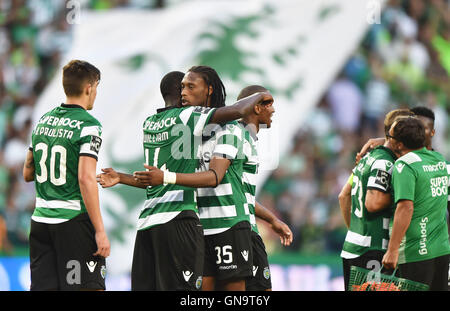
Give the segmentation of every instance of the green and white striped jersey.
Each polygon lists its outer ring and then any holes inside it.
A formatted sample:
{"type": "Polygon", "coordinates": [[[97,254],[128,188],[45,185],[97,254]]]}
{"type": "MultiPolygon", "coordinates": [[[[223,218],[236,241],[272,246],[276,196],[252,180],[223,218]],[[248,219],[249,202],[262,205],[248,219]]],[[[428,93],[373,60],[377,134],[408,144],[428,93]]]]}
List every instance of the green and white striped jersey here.
{"type": "Polygon", "coordinates": [[[391,150],[383,146],[379,146],[366,155],[353,170],[353,177],[351,195],[351,215],[350,226],[347,233],[341,254],[342,258],[350,259],[358,257],[370,250],[379,250],[386,251],[389,239],[389,225],[392,212],[392,208],[388,207],[381,211],[373,213],[368,212],[364,204],[367,192],[370,188],[385,192],[391,192],[390,182],[395,156],[391,150]]]}
{"type": "Polygon", "coordinates": [[[216,155],[225,158],[230,159],[231,163],[220,184],[214,188],[197,188],[197,201],[199,212],[200,220],[203,226],[205,235],[209,235],[221,233],[229,229],[234,225],[242,221],[246,221],[250,222],[246,199],[242,181],[244,157],[243,150],[243,141],[244,129],[238,122],[234,121],[226,124],[223,128],[218,128],[214,129],[215,135],[205,142],[199,152],[202,158],[198,171],[205,171],[209,169],[209,163],[212,156],[216,155]]]}
{"type": "Polygon", "coordinates": [[[450,248],[447,221],[446,217],[448,197],[449,175],[447,169],[447,164],[442,155],[437,152],[424,148],[407,153],[395,161],[395,168],[392,175],[392,184],[394,188],[395,198],[395,204],[400,200],[409,200],[413,201],[414,207],[412,218],[410,224],[400,245],[398,263],[400,264],[427,260],[445,255],[450,253],[450,248]]]}
{"type": "Polygon", "coordinates": [[[242,180],[244,188],[247,203],[247,207],[250,213],[250,223],[253,231],[259,234],[256,222],[255,214],[256,192],[256,182],[258,171],[259,163],[257,149],[257,142],[258,138],[251,131],[246,128],[246,124],[241,122],[240,124],[242,127],[244,132],[243,139],[243,151],[245,159],[243,166],[243,171],[242,180]]]}
{"type": "MultiPolygon", "coordinates": [[[[186,107],[180,108],[170,107],[161,109],[155,114],[147,118],[143,125],[144,136],[143,141],[145,160],[148,165],[155,166],[163,170],[178,173],[194,173],[198,165],[199,160],[196,156],[202,141],[202,133],[216,109],[200,107],[186,107]]],[[[144,230],[169,221],[178,215],[181,211],[190,210],[198,213],[195,197],[195,189],[172,184],[147,187],[147,198],[140,213],[137,226],[137,230],[144,230]]]]}
{"type": "Polygon", "coordinates": [[[63,104],[42,116],[32,132],[32,136],[30,149],[33,153],[35,171],[36,204],[32,217],[33,221],[51,224],[61,223],[69,220],[85,212],[86,208],[81,195],[78,179],[79,155],[91,156],[97,159],[102,140],[101,139],[102,128],[100,123],[81,106],[63,104]]]}

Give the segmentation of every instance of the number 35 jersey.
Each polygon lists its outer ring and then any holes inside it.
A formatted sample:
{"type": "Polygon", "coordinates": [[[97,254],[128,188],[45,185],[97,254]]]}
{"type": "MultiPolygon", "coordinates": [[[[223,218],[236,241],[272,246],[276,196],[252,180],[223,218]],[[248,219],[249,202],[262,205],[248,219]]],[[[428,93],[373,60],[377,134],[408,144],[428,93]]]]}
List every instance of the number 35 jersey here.
{"type": "Polygon", "coordinates": [[[33,131],[30,149],[33,153],[35,172],[36,204],[32,219],[37,222],[53,224],[65,222],[85,212],[86,208],[81,195],[78,179],[79,156],[90,156],[97,159],[100,147],[102,142],[101,137],[102,128],[100,123],[81,106],[62,104],[42,116],[33,131]]]}
{"type": "Polygon", "coordinates": [[[386,208],[378,212],[370,213],[365,206],[365,200],[367,191],[371,189],[388,193],[392,193],[390,183],[395,157],[391,150],[383,146],[379,146],[366,155],[353,170],[353,177],[351,195],[351,215],[350,226],[348,230],[342,250],[341,257],[348,259],[359,257],[369,250],[379,250],[386,251],[389,238],[389,224],[392,213],[392,207],[386,208]]]}

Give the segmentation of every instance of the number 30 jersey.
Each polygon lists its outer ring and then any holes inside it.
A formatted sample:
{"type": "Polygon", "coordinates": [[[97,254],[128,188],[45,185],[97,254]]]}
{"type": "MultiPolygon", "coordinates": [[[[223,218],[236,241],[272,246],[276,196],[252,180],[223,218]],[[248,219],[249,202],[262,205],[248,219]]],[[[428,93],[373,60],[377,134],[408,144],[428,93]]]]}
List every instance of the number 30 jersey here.
{"type": "Polygon", "coordinates": [[[367,191],[373,189],[391,194],[391,189],[390,182],[395,156],[391,150],[383,146],[379,146],[366,155],[353,170],[353,175],[351,195],[351,215],[350,226],[346,236],[341,255],[342,258],[350,259],[358,257],[370,250],[379,250],[386,251],[389,239],[389,226],[390,220],[393,210],[389,207],[378,212],[370,213],[365,206],[365,200],[367,191]]]}
{"type": "Polygon", "coordinates": [[[33,131],[30,149],[33,153],[35,172],[36,204],[32,219],[37,222],[53,224],[65,222],[85,212],[86,208],[81,195],[78,179],[78,172],[79,156],[85,155],[97,159],[101,143],[101,124],[81,106],[62,104],[42,116],[33,131]]]}

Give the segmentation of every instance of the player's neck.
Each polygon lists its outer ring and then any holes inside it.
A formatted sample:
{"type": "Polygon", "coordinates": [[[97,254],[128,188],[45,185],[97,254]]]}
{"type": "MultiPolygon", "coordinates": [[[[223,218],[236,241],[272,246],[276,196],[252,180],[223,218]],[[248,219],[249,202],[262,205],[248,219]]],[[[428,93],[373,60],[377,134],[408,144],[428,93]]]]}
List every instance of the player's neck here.
{"type": "Polygon", "coordinates": [[[256,121],[258,120],[254,120],[251,118],[244,118],[242,121],[246,124],[246,128],[256,136],[258,134],[259,130],[259,122],[256,121]]]}
{"type": "Polygon", "coordinates": [[[88,102],[84,98],[80,97],[67,97],[66,100],[65,104],[68,105],[75,105],[80,106],[86,110],[87,110],[88,102]]]}

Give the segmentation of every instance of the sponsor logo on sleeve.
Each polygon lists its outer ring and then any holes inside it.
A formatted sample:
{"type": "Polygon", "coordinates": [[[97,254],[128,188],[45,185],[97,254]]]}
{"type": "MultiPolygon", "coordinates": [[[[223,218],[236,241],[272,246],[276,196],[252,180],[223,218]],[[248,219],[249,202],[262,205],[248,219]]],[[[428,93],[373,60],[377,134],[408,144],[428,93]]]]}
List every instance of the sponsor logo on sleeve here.
{"type": "Polygon", "coordinates": [[[100,137],[96,136],[92,136],[90,144],[90,150],[96,152],[98,155],[100,148],[100,147],[102,143],[102,139],[100,137]]]}

